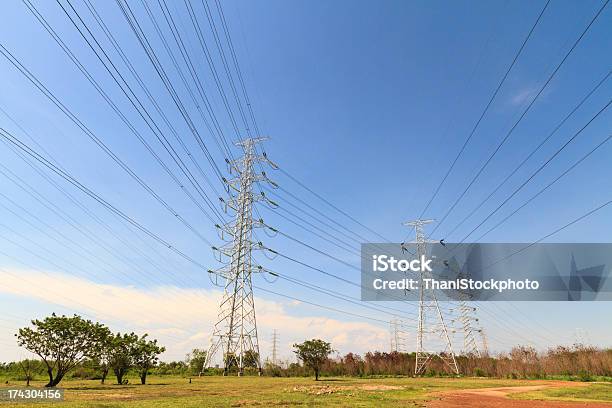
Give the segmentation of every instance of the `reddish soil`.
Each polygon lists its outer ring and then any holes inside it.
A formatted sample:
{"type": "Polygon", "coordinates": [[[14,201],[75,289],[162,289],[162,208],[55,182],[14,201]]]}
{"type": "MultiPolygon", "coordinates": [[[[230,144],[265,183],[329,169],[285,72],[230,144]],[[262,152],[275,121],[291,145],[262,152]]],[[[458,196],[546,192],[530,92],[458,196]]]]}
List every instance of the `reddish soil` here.
{"type": "Polygon", "coordinates": [[[486,408],[579,408],[583,407],[588,408],[612,408],[612,404],[608,403],[586,402],[573,402],[553,401],[531,400],[519,400],[507,398],[508,394],[516,392],[526,392],[553,387],[576,386],[580,383],[553,382],[531,386],[505,387],[495,388],[473,389],[446,392],[438,394],[436,400],[429,402],[426,406],[429,408],[469,408],[479,407],[486,408]]]}

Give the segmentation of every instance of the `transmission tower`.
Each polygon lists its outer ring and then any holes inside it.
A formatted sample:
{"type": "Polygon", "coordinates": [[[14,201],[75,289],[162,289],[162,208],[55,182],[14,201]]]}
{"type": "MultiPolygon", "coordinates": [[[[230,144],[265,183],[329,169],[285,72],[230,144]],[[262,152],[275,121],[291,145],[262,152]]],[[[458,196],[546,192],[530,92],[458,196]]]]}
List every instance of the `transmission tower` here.
{"type": "Polygon", "coordinates": [[[486,334],[483,328],[480,329],[480,333],[482,344],[482,354],[484,357],[488,357],[489,355],[488,343],[486,334]]]}
{"type": "Polygon", "coordinates": [[[276,366],[277,364],[278,359],[277,358],[278,338],[277,330],[275,328],[272,335],[272,365],[276,366]]]}
{"type": "MultiPolygon", "coordinates": [[[[428,279],[432,278],[431,273],[421,269],[419,276],[419,301],[416,356],[415,367],[415,375],[420,375],[424,373],[428,364],[433,357],[437,356],[443,360],[455,374],[459,374],[459,369],[457,364],[446,324],[443,317],[435,292],[432,288],[426,289],[424,285],[424,279],[428,279]],[[435,350],[434,340],[442,341],[442,350],[435,350]],[[429,344],[424,344],[426,337],[429,344]]],[[[416,243],[416,255],[417,259],[427,255],[427,243],[440,243],[436,241],[427,240],[424,233],[423,226],[433,222],[435,220],[418,220],[405,222],[404,225],[414,228],[415,232],[415,240],[409,243],[416,243]]]]}
{"type": "Polygon", "coordinates": [[[482,354],[476,339],[476,333],[483,331],[474,327],[474,323],[478,323],[478,318],[475,317],[476,308],[469,305],[465,299],[460,296],[460,300],[457,309],[459,316],[457,320],[463,333],[463,353],[473,355],[478,357],[482,357],[482,354]]]}
{"type": "MultiPolygon", "coordinates": [[[[467,355],[471,355],[481,358],[484,354],[485,346],[483,340],[483,347],[479,347],[477,339],[477,333],[481,333],[481,338],[484,340],[482,328],[480,327],[479,320],[476,315],[477,308],[470,305],[469,301],[473,298],[473,294],[465,290],[457,290],[457,297],[458,301],[456,309],[450,309],[451,312],[455,313],[459,316],[450,322],[454,324],[457,323],[460,325],[452,330],[453,333],[459,332],[463,334],[463,347],[462,352],[467,355]]],[[[446,266],[454,270],[456,279],[468,278],[459,268],[457,264],[453,265],[445,262],[446,266]]]]}
{"type": "Polygon", "coordinates": [[[254,167],[256,163],[267,163],[276,168],[264,155],[258,155],[255,145],[266,138],[249,138],[235,144],[243,149],[243,156],[233,161],[227,160],[230,173],[237,177],[225,181],[230,198],[224,202],[226,211],[231,209],[235,214],[233,221],[223,225],[216,225],[221,239],[229,241],[220,247],[213,249],[218,256],[218,260],[227,263],[216,271],[208,271],[215,280],[222,278],[224,290],[204,367],[209,367],[218,352],[222,352],[221,358],[225,376],[233,366],[237,368],[239,377],[243,374],[245,366],[256,365],[260,375],[262,371],[257,331],[254,300],[251,277],[253,272],[267,272],[260,266],[254,265],[252,257],[252,249],[263,249],[263,244],[253,242],[253,229],[264,226],[263,220],[253,220],[253,204],[258,201],[266,201],[272,203],[263,193],[259,195],[253,193],[253,184],[259,182],[268,182],[274,185],[263,172],[259,174],[255,173],[254,167]]]}
{"type": "Polygon", "coordinates": [[[405,334],[402,328],[404,325],[403,321],[397,318],[390,319],[390,326],[391,352],[401,352],[405,350],[404,334],[405,334]]]}
{"type": "Polygon", "coordinates": [[[589,338],[588,333],[585,329],[581,328],[575,328],[574,333],[575,342],[574,340],[575,345],[580,345],[584,346],[589,344],[589,338]]]}

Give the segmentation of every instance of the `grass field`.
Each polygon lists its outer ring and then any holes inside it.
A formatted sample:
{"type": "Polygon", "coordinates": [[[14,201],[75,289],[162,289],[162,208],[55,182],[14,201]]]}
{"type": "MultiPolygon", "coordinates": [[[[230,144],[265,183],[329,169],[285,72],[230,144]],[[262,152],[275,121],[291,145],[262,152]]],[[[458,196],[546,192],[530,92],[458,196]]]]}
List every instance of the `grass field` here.
{"type": "MultiPolygon", "coordinates": [[[[64,381],[60,386],[67,391],[64,403],[0,403],[2,407],[23,407],[29,405],[40,407],[169,407],[270,406],[342,406],[371,407],[390,406],[423,407],[433,394],[440,391],[477,388],[530,385],[531,381],[466,378],[377,378],[369,379],[347,378],[326,378],[316,383],[312,378],[232,377],[211,377],[193,378],[191,385],[186,378],[170,377],[151,377],[148,385],[102,385],[97,381],[64,381]]],[[[547,390],[514,396],[518,398],[557,399],[609,400],[612,389],[611,384],[593,384],[576,390],[564,389],[547,390]]],[[[12,382],[7,385],[2,381],[1,387],[14,386],[23,386],[22,382],[12,382]]],[[[43,386],[44,382],[33,382],[33,386],[43,386]]]]}
{"type": "Polygon", "coordinates": [[[572,387],[549,389],[536,391],[525,393],[514,394],[512,397],[522,399],[555,400],[556,401],[580,401],[584,402],[593,401],[601,401],[612,402],[612,383],[608,383],[604,384],[592,384],[587,387],[572,387]]]}

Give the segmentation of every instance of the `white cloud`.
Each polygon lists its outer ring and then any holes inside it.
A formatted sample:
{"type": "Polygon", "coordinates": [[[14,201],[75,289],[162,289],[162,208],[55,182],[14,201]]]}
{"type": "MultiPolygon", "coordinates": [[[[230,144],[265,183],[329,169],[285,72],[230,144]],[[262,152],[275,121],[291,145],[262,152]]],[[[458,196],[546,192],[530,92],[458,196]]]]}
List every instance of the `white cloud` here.
{"type": "Polygon", "coordinates": [[[528,87],[520,90],[515,93],[510,99],[511,104],[517,106],[527,102],[531,100],[538,93],[538,89],[534,87],[528,87]]]}
{"type": "MultiPolygon", "coordinates": [[[[64,274],[26,270],[10,270],[0,269],[0,293],[60,306],[105,323],[115,330],[146,332],[160,340],[168,348],[163,360],[182,359],[187,352],[196,347],[207,347],[213,323],[217,317],[217,308],[222,295],[221,291],[169,286],[160,286],[152,288],[141,288],[98,283],[64,274]]],[[[271,345],[268,338],[273,329],[277,329],[281,339],[280,355],[288,359],[291,355],[291,344],[304,339],[317,337],[331,341],[334,348],[342,352],[361,352],[384,348],[388,341],[386,328],[359,321],[342,321],[319,315],[297,316],[289,314],[288,310],[298,311],[301,305],[294,302],[278,302],[256,297],[256,310],[261,353],[264,358],[270,353],[271,345]]],[[[47,306],[36,317],[48,315],[54,308],[47,306]]],[[[17,357],[0,354],[0,361],[17,357]]],[[[24,316],[24,324],[32,316],[24,316]]]]}

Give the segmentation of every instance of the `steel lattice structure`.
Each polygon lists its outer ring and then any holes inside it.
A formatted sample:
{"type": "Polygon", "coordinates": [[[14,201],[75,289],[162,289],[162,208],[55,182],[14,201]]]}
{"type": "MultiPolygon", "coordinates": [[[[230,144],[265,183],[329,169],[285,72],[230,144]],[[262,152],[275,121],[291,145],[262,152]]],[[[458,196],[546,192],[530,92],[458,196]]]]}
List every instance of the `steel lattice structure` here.
{"type": "MultiPolygon", "coordinates": [[[[489,353],[485,351],[486,347],[484,343],[483,331],[479,324],[479,320],[476,315],[477,308],[468,303],[473,298],[473,294],[465,290],[457,290],[458,302],[456,308],[451,310],[459,316],[450,323],[458,323],[459,327],[453,330],[453,333],[460,331],[463,335],[463,346],[462,353],[475,356],[479,358],[489,353]],[[477,333],[480,333],[483,340],[482,348],[478,346],[477,333]]],[[[465,274],[459,270],[457,265],[446,264],[448,267],[455,268],[457,273],[456,277],[459,279],[466,278],[465,274]]]]}
{"type": "Polygon", "coordinates": [[[277,354],[278,348],[278,338],[279,340],[278,334],[276,329],[274,329],[272,337],[272,358],[271,356],[272,362],[271,360],[272,365],[276,366],[278,363],[278,358],[277,354]]]}
{"type": "Polygon", "coordinates": [[[227,263],[216,271],[208,271],[214,279],[222,278],[224,290],[219,309],[218,318],[214,328],[204,367],[209,367],[220,351],[225,376],[233,366],[237,368],[239,376],[243,374],[245,366],[256,366],[260,375],[262,370],[259,346],[252,284],[251,277],[254,272],[267,272],[262,267],[253,264],[252,251],[264,248],[262,243],[253,241],[253,229],[265,226],[262,220],[253,220],[253,204],[259,201],[265,201],[272,205],[276,205],[263,194],[253,194],[253,184],[260,182],[266,182],[276,186],[268,178],[264,172],[256,173],[254,169],[256,163],[266,163],[276,167],[265,155],[258,155],[256,148],[257,143],[262,142],[266,138],[249,138],[237,143],[243,150],[243,157],[228,162],[230,173],[236,175],[234,179],[225,180],[230,197],[225,203],[226,211],[232,209],[235,214],[234,220],[224,225],[217,225],[220,237],[228,242],[218,248],[212,248],[218,255],[218,260],[227,263]]]}
{"type": "MultiPolygon", "coordinates": [[[[430,272],[421,269],[419,276],[419,302],[415,370],[415,375],[420,375],[424,373],[430,360],[436,356],[440,357],[450,368],[454,373],[459,374],[459,371],[448,330],[443,316],[434,290],[430,288],[426,289],[423,280],[432,277],[430,272]],[[434,341],[437,337],[442,343],[442,350],[434,350],[434,341]],[[425,345],[426,336],[429,344],[425,345]]],[[[431,241],[426,238],[424,233],[423,226],[432,222],[435,220],[418,220],[405,222],[404,225],[415,228],[415,240],[409,243],[416,244],[416,257],[419,259],[427,254],[427,243],[437,243],[440,241],[431,241]]]]}
{"type": "Polygon", "coordinates": [[[390,319],[390,340],[391,352],[405,352],[405,341],[404,343],[405,332],[403,331],[404,323],[401,319],[397,318],[390,319]]]}
{"type": "Polygon", "coordinates": [[[478,357],[482,357],[482,354],[476,338],[476,333],[482,330],[473,327],[473,322],[478,322],[478,318],[475,316],[476,308],[469,305],[465,299],[460,299],[458,306],[459,317],[457,319],[463,332],[463,353],[474,355],[478,357]]]}

